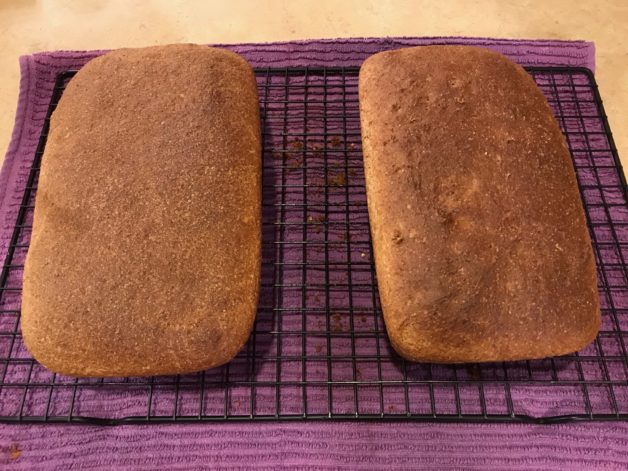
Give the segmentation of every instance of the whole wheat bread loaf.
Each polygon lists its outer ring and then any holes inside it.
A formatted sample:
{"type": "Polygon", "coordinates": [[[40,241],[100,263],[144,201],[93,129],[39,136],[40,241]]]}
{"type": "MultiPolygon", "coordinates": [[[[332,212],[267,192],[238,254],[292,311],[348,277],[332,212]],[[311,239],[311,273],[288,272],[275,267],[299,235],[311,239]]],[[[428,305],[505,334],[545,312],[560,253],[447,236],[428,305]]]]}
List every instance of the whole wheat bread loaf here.
{"type": "Polygon", "coordinates": [[[378,282],[386,328],[397,353],[410,360],[436,362],[476,362],[541,358],[574,352],[593,340],[599,330],[600,314],[595,263],[573,165],[564,139],[544,96],[526,70],[496,52],[473,47],[435,46],[410,48],[380,53],[368,58],[360,70],[359,90],[368,204],[378,282]]]}
{"type": "Polygon", "coordinates": [[[246,60],[230,51],[193,45],[177,45],[113,51],[89,62],[70,81],[53,116],[38,183],[32,236],[24,271],[22,329],[26,345],[36,359],[55,372],[78,376],[116,376],[185,373],[221,365],[231,360],[246,342],[253,323],[260,285],[261,209],[261,162],[259,109],[254,74],[246,60]]]}

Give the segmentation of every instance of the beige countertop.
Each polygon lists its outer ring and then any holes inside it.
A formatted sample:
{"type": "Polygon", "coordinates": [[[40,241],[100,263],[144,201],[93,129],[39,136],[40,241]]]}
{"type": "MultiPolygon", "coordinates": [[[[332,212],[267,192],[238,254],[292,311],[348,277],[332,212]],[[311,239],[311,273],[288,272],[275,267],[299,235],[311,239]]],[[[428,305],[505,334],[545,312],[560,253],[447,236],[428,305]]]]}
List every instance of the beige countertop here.
{"type": "Polygon", "coordinates": [[[0,139],[0,160],[4,155],[12,130],[18,92],[19,77],[18,56],[36,51],[64,49],[100,49],[181,42],[210,43],[228,43],[320,38],[378,36],[414,36],[455,35],[511,38],[582,39],[595,41],[597,49],[597,79],[622,161],[628,167],[628,1],[530,0],[524,1],[478,0],[397,1],[389,0],[290,0],[281,1],[213,0],[199,1],[151,0],[0,0],[0,139]]]}

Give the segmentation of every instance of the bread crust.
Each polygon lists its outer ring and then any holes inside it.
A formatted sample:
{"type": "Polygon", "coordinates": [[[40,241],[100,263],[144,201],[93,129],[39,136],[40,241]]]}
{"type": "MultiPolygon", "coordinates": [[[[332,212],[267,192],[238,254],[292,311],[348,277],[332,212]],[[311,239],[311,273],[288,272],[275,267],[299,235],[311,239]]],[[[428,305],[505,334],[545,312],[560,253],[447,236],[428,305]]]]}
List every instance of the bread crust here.
{"type": "Polygon", "coordinates": [[[429,46],[382,52],[365,60],[358,81],[368,205],[378,281],[385,322],[392,345],[401,356],[414,361],[445,362],[476,362],[533,359],[571,353],[593,341],[601,324],[595,262],[572,161],[565,140],[544,96],[526,70],[500,54],[486,49],[461,46],[429,46]]]}
{"type": "Polygon", "coordinates": [[[76,376],[119,376],[187,373],[221,365],[231,360],[247,341],[255,317],[260,281],[261,245],[261,146],[259,112],[255,79],[252,69],[243,58],[227,50],[194,45],[175,45],[113,51],[90,61],[70,81],[52,117],[38,185],[32,235],[23,277],[22,328],[25,344],[36,359],[54,372],[76,376]]]}

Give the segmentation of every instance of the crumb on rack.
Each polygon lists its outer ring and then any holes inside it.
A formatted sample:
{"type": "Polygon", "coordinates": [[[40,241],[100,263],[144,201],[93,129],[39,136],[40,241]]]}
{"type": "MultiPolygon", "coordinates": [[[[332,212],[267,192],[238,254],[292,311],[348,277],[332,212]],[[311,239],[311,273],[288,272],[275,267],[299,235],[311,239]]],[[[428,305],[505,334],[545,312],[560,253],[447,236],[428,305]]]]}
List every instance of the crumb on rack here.
{"type": "Polygon", "coordinates": [[[302,166],[302,159],[298,158],[294,158],[288,162],[287,166],[286,166],[288,170],[296,170],[301,168],[302,166]]]}
{"type": "Polygon", "coordinates": [[[298,151],[302,150],[304,146],[302,141],[297,139],[290,143],[290,149],[298,151]]]}
{"type": "Polygon", "coordinates": [[[332,331],[339,332],[343,331],[344,327],[342,323],[342,315],[339,313],[333,313],[331,317],[332,319],[332,331]]]}
{"type": "Polygon", "coordinates": [[[344,173],[339,173],[330,178],[329,181],[329,185],[331,186],[338,187],[342,187],[346,185],[346,177],[344,173]]]}
{"type": "Polygon", "coordinates": [[[313,231],[318,234],[322,232],[322,229],[326,220],[326,219],[325,215],[317,215],[315,216],[308,216],[307,220],[309,224],[310,223],[313,223],[313,231]]]}
{"type": "Polygon", "coordinates": [[[8,447],[9,456],[12,461],[15,461],[20,458],[21,454],[21,451],[18,444],[17,443],[13,443],[8,447]]]}

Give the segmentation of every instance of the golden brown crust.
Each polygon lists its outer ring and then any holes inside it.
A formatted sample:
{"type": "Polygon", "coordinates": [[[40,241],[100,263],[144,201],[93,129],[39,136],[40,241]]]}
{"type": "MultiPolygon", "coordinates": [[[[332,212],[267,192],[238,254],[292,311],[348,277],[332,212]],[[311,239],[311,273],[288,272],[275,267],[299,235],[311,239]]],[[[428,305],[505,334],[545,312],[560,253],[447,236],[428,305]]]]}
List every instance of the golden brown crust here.
{"type": "Polygon", "coordinates": [[[437,362],[474,362],[541,358],[573,352],[593,340],[601,323],[595,263],[574,171],[565,141],[546,101],[531,77],[520,67],[498,53],[474,47],[436,46],[404,49],[376,54],[367,60],[360,71],[359,86],[367,193],[378,280],[386,327],[395,350],[409,360],[437,362]]]}
{"type": "Polygon", "coordinates": [[[247,340],[254,319],[259,291],[261,250],[261,157],[258,99],[253,71],[242,57],[225,50],[192,45],[178,45],[114,51],[89,62],[70,82],[53,116],[39,181],[33,231],[25,268],[21,325],[26,345],[37,360],[55,372],[78,376],[117,376],[186,373],[220,365],[230,361],[247,340]]]}

